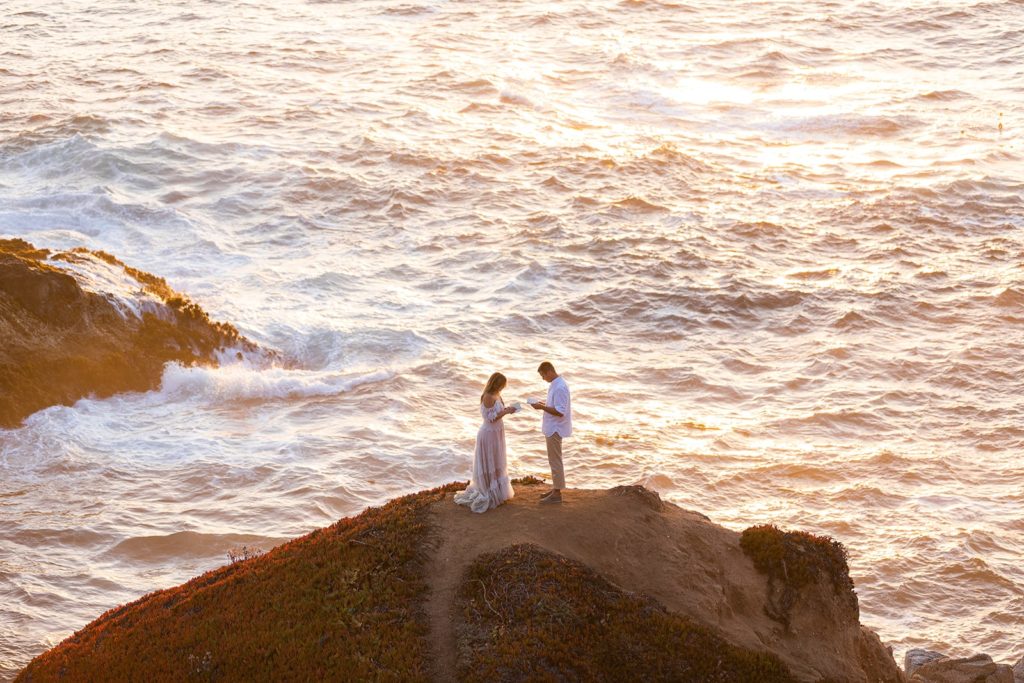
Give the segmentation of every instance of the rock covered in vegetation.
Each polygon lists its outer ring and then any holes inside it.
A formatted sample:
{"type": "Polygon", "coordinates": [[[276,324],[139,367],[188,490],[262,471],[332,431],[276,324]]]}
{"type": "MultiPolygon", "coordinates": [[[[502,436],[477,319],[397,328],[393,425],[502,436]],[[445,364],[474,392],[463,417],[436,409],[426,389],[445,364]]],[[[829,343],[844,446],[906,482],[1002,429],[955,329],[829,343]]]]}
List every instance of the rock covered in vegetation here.
{"type": "MultiPolygon", "coordinates": [[[[516,498],[485,515],[471,515],[451,504],[435,508],[440,541],[434,565],[443,598],[436,607],[442,612],[456,601],[464,576],[480,553],[500,553],[512,545],[529,544],[582,564],[622,591],[648,596],[672,614],[714,634],[733,647],[752,653],[770,653],[778,658],[795,680],[861,683],[902,682],[902,673],[887,649],[874,634],[861,627],[855,605],[849,596],[835,593],[832,576],[819,575],[795,596],[788,627],[770,616],[768,579],[740,547],[740,534],[713,523],[703,515],[657,499],[656,494],[634,487],[617,487],[609,491],[569,490],[562,505],[552,509],[537,502],[542,486],[516,486],[516,498]]],[[[452,652],[449,668],[456,670],[457,653],[452,652]]],[[[635,639],[642,641],[646,631],[636,630],[635,639]]],[[[571,610],[561,617],[572,620],[571,610]]]]}
{"type": "Polygon", "coordinates": [[[757,569],[767,577],[769,589],[768,614],[788,628],[792,609],[804,590],[824,578],[831,584],[834,594],[847,610],[839,610],[855,620],[859,617],[859,607],[852,580],[849,575],[845,548],[839,543],[829,538],[798,531],[786,532],[773,525],[760,525],[743,530],[740,539],[740,546],[751,559],[757,569]]]}
{"type": "Polygon", "coordinates": [[[452,486],[406,496],[280,546],[264,554],[213,570],[179,587],[156,592],[107,613],[29,664],[16,681],[259,681],[308,680],[347,681],[378,680],[427,681],[427,624],[421,607],[427,588],[423,567],[428,548],[429,508],[452,486]]]}
{"type": "Polygon", "coordinates": [[[251,351],[257,348],[230,325],[212,321],[200,307],[171,289],[163,279],[130,267],[109,254],[79,248],[63,252],[50,252],[18,239],[0,239],[0,374],[0,427],[17,427],[26,416],[49,405],[70,404],[85,396],[105,397],[119,392],[151,390],[159,385],[165,363],[173,361],[185,364],[217,364],[217,353],[229,348],[251,351]]]}
{"type": "Polygon", "coordinates": [[[458,484],[401,498],[251,558],[212,571],[176,588],[157,592],[108,613],[30,663],[17,680],[404,680],[622,680],[632,678],[680,681],[800,681],[856,683],[904,681],[889,651],[857,622],[856,601],[836,590],[834,575],[810,576],[793,597],[787,623],[771,615],[769,581],[740,546],[740,535],[634,487],[605,491],[567,490],[561,507],[539,504],[540,485],[519,481],[515,498],[485,515],[476,515],[451,501],[458,484]]]}
{"type": "Polygon", "coordinates": [[[527,543],[479,556],[470,567],[458,592],[456,610],[460,618],[458,671],[460,680],[484,683],[515,680],[577,680],[584,681],[671,680],[680,683],[706,683],[755,680],[761,683],[795,683],[796,679],[776,655],[734,647],[710,629],[680,615],[671,613],[649,597],[621,590],[583,564],[527,543]]]}

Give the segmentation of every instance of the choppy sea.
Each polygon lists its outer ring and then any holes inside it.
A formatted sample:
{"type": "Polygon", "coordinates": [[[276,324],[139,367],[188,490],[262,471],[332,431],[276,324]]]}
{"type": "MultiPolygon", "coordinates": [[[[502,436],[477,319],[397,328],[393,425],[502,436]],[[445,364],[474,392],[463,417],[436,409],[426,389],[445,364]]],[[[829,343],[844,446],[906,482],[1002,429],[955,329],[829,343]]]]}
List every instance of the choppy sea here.
{"type": "MultiPolygon", "coordinates": [[[[570,487],[640,483],[733,529],[766,522],[828,534],[848,545],[864,622],[900,652],[914,645],[1013,662],[1024,652],[1024,10],[1021,1],[528,1],[166,2],[9,0],[0,5],[0,232],[47,248],[99,248],[156,275],[289,361],[280,367],[167,368],[160,390],[41,410],[18,429],[0,431],[0,679],[109,608],[224,563],[229,547],[270,546],[401,494],[469,476],[481,385],[493,370],[508,374],[507,400],[544,394],[536,364],[551,359],[572,387],[576,435],[565,447],[570,487]]],[[[535,414],[507,418],[514,473],[545,475],[546,460],[535,414]]]]}

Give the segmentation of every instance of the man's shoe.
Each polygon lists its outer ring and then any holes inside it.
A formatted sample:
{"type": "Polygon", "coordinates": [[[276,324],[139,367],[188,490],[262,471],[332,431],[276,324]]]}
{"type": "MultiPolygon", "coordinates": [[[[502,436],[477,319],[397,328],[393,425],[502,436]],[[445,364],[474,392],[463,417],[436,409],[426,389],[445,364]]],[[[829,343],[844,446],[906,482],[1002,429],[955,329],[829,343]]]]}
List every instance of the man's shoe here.
{"type": "Polygon", "coordinates": [[[562,502],[562,498],[560,494],[558,495],[550,495],[544,498],[542,498],[540,502],[543,504],[559,504],[562,502]]]}
{"type": "Polygon", "coordinates": [[[550,490],[546,492],[539,495],[540,499],[542,500],[547,498],[554,494],[554,490],[550,490]]]}

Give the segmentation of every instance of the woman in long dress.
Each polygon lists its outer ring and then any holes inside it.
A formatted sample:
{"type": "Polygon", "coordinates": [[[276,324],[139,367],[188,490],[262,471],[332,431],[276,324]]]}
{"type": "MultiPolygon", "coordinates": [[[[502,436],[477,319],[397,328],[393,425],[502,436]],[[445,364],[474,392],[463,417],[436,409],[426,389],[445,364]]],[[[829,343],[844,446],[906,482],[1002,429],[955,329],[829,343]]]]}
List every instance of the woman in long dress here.
{"type": "Polygon", "coordinates": [[[477,433],[472,480],[468,488],[455,494],[454,501],[459,504],[468,505],[473,512],[482,513],[501,504],[515,495],[508,475],[505,436],[503,417],[516,411],[513,407],[506,408],[500,395],[507,384],[506,376],[496,372],[490,376],[481,397],[480,406],[483,422],[477,433]]]}

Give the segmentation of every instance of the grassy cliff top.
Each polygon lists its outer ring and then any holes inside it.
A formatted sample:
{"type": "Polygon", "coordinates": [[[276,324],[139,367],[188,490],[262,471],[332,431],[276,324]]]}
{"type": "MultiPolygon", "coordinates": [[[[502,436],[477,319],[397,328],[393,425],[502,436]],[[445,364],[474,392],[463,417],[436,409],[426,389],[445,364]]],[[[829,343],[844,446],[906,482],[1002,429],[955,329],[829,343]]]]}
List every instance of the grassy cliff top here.
{"type": "Polygon", "coordinates": [[[862,636],[846,595],[835,595],[832,576],[813,577],[795,594],[787,625],[770,616],[773,595],[767,578],[740,547],[740,534],[715,525],[704,516],[661,502],[656,494],[634,486],[603,491],[568,490],[560,507],[539,504],[540,485],[519,481],[516,498],[482,516],[454,504],[450,497],[465,484],[455,484],[399,498],[256,556],[216,569],[180,586],[156,592],[107,613],[29,664],[18,681],[81,680],[225,681],[244,680],[493,680],[623,680],[623,676],[676,681],[900,681],[897,669],[880,643],[862,636]]]}
{"type": "Polygon", "coordinates": [[[305,680],[427,680],[427,625],[422,608],[427,586],[423,570],[429,524],[428,507],[455,486],[408,495],[280,546],[267,553],[213,570],[177,587],[156,592],[107,613],[30,663],[16,681],[85,681],[116,680],[174,681],[305,680]]]}

